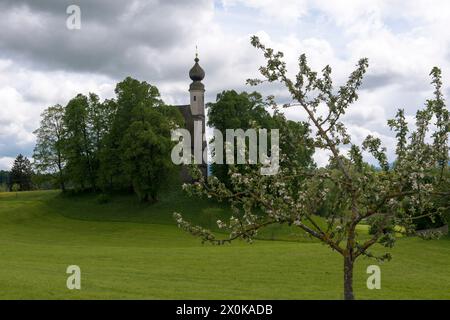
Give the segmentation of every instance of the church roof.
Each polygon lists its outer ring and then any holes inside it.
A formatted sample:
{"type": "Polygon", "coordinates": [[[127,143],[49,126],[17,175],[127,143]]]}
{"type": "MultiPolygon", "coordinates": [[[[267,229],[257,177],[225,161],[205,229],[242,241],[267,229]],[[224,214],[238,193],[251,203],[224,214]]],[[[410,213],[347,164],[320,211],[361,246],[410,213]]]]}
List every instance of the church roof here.
{"type": "Polygon", "coordinates": [[[180,110],[185,120],[193,117],[191,112],[190,105],[177,105],[176,107],[180,110]]]}
{"type": "MultiPolygon", "coordinates": [[[[185,121],[185,123],[184,128],[188,130],[193,137],[194,133],[194,116],[192,115],[190,105],[177,105],[176,107],[179,109],[185,121]]],[[[192,147],[194,142],[192,139],[191,141],[192,147]]]]}

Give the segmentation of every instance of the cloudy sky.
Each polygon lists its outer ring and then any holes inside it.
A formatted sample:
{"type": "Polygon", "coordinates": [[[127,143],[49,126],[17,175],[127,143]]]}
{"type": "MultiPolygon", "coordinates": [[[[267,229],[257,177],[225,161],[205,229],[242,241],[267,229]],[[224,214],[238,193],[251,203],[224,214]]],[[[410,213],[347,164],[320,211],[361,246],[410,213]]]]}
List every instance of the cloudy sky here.
{"type": "MultiPolygon", "coordinates": [[[[450,95],[450,1],[340,0],[335,1],[321,0],[198,0],[194,1],[174,0],[0,0],[0,169],[9,168],[14,158],[19,152],[31,157],[35,139],[32,133],[38,126],[40,114],[44,108],[57,103],[64,104],[77,93],[97,92],[102,98],[112,97],[115,84],[128,75],[157,85],[165,101],[174,104],[188,104],[188,71],[193,63],[196,44],[199,49],[200,63],[206,72],[205,82],[207,101],[214,101],[217,93],[226,89],[253,90],[245,85],[245,79],[257,76],[257,69],[263,62],[261,54],[249,44],[250,35],[256,34],[268,45],[285,53],[289,68],[295,74],[296,60],[301,53],[306,53],[313,67],[320,71],[327,63],[332,66],[336,86],[343,83],[360,57],[369,57],[370,67],[358,100],[344,119],[357,143],[370,133],[384,138],[392,161],[395,142],[386,125],[386,120],[394,115],[397,108],[404,107],[411,117],[431,94],[428,73],[434,65],[442,67],[446,94],[450,95]],[[67,7],[74,4],[81,8],[81,30],[70,30],[66,28],[67,7]]],[[[275,94],[281,102],[288,99],[285,91],[277,85],[260,88],[264,94],[275,94]]],[[[301,110],[293,108],[286,112],[289,118],[302,121],[306,117],[301,110]]],[[[327,159],[325,154],[317,154],[316,159],[320,165],[327,159]]]]}

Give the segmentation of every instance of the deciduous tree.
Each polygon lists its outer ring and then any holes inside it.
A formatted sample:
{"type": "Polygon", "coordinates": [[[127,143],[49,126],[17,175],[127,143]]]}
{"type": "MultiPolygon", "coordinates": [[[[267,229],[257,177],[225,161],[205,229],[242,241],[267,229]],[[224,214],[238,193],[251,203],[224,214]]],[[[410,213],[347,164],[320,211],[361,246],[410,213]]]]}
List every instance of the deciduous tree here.
{"type": "Polygon", "coordinates": [[[161,99],[157,88],[147,83],[130,78],[126,78],[123,82],[119,83],[116,88],[117,100],[117,112],[109,140],[111,154],[116,155],[120,162],[114,162],[115,166],[110,167],[118,174],[124,178],[120,180],[130,183],[133,189],[142,201],[156,201],[158,192],[174,167],[170,157],[172,144],[170,131],[181,125],[182,121],[181,114],[174,107],[166,106],[161,99]]]}
{"type": "Polygon", "coordinates": [[[90,126],[90,103],[96,103],[92,95],[88,97],[79,93],[75,98],[71,99],[65,108],[65,112],[63,118],[65,130],[64,153],[67,160],[67,173],[70,177],[70,179],[78,188],[83,189],[89,188],[96,189],[96,174],[95,165],[94,142],[90,126]]]}
{"type": "MultiPolygon", "coordinates": [[[[307,123],[287,120],[284,115],[276,111],[272,116],[268,111],[269,107],[274,107],[273,96],[265,100],[260,93],[256,92],[249,93],[245,92],[238,93],[232,89],[218,94],[215,103],[210,103],[207,105],[208,111],[208,125],[218,130],[224,135],[227,129],[239,129],[246,130],[252,128],[279,129],[281,138],[280,143],[280,148],[283,153],[287,155],[282,161],[281,165],[293,169],[297,167],[307,167],[313,165],[312,155],[314,150],[307,141],[309,133],[309,127],[307,123]]],[[[220,164],[212,163],[212,173],[228,186],[230,186],[230,182],[228,174],[229,168],[229,164],[220,164]]]]}
{"type": "Polygon", "coordinates": [[[38,172],[42,174],[50,174],[55,175],[59,185],[62,191],[65,191],[65,181],[64,172],[66,161],[64,155],[64,127],[63,123],[64,109],[61,105],[57,105],[47,108],[41,115],[40,127],[34,132],[37,138],[33,156],[34,161],[34,165],[38,172]]]}
{"type": "Polygon", "coordinates": [[[229,233],[229,238],[219,239],[210,231],[185,221],[179,213],[173,214],[179,226],[206,241],[218,244],[230,242],[236,239],[252,240],[260,229],[272,224],[286,224],[296,226],[343,257],[344,281],[344,299],[354,299],[353,284],[353,269],[356,260],[362,256],[383,260],[390,259],[389,253],[379,255],[369,250],[376,244],[392,247],[395,241],[395,227],[400,226],[410,232],[414,231],[414,220],[425,215],[440,215],[445,208],[429,211],[434,196],[449,197],[448,188],[449,184],[448,175],[435,175],[436,168],[443,172],[448,171],[448,114],[441,91],[441,74],[439,68],[434,68],[431,74],[435,89],[434,98],[428,100],[423,109],[416,113],[416,129],[409,135],[406,129],[406,121],[402,111],[389,124],[397,134],[397,160],[394,166],[389,165],[382,141],[375,136],[368,136],[360,146],[352,140],[340,118],[358,98],[358,92],[368,65],[368,59],[361,59],[345,84],[337,88],[333,86],[330,67],[326,66],[321,73],[313,71],[308,64],[305,54],[299,57],[299,72],[294,80],[288,77],[282,54],[264,46],[255,35],[250,43],[263,52],[268,64],[259,68],[264,80],[254,79],[248,82],[255,85],[265,81],[282,83],[291,95],[293,102],[283,107],[297,107],[305,112],[316,133],[311,143],[316,148],[330,152],[332,167],[299,170],[294,174],[283,166],[277,175],[269,176],[242,173],[231,167],[231,190],[214,176],[206,180],[197,172],[197,183],[185,186],[189,192],[229,201],[233,209],[233,215],[228,222],[218,221],[218,226],[229,233]],[[320,203],[328,196],[330,184],[340,192],[333,206],[333,212],[327,218],[325,227],[318,223],[316,213],[320,203]],[[374,170],[363,161],[363,150],[369,152],[378,162],[379,170],[374,170]],[[363,222],[370,225],[372,235],[368,238],[357,233],[357,225],[363,222]],[[435,124],[431,143],[426,140],[426,133],[432,130],[432,120],[435,124]],[[292,182],[298,175],[301,179],[300,188],[292,188],[292,182]],[[319,111],[325,107],[325,114],[319,111]],[[344,153],[344,148],[350,151],[344,153]]]}

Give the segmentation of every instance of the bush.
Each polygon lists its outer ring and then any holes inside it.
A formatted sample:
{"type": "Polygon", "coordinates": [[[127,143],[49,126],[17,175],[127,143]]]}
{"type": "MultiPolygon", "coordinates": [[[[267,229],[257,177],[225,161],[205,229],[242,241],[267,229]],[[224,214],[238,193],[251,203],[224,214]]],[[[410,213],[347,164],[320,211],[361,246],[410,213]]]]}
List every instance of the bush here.
{"type": "Polygon", "coordinates": [[[423,230],[437,228],[441,227],[446,224],[446,218],[444,215],[443,217],[439,216],[435,216],[432,220],[430,217],[424,217],[416,220],[414,223],[416,227],[416,230],[423,230]]]}

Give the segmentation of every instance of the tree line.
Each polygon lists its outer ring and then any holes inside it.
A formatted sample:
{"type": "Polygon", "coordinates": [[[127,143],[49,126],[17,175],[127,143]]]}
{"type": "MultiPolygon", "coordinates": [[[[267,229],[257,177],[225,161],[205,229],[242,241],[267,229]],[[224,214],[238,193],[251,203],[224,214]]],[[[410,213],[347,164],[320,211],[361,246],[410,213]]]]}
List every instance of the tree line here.
{"type": "MultiPolygon", "coordinates": [[[[177,107],[166,105],[161,98],[157,87],[129,77],[116,85],[115,98],[101,101],[94,92],[87,95],[79,94],[70,100],[66,106],[56,105],[48,107],[42,114],[39,128],[34,132],[37,138],[33,156],[33,167],[42,180],[50,180],[64,192],[68,189],[85,192],[100,192],[107,193],[115,191],[135,192],[141,201],[156,201],[158,193],[166,181],[178,181],[169,177],[178,177],[179,169],[170,160],[171,150],[175,142],[171,141],[171,130],[184,126],[184,120],[177,107]]],[[[281,132],[280,148],[290,156],[282,159],[280,164],[290,168],[315,166],[312,157],[315,148],[308,147],[309,129],[307,123],[289,121],[280,113],[271,114],[267,111],[272,101],[263,99],[261,94],[255,92],[251,93],[229,90],[218,94],[215,102],[207,105],[209,125],[225,132],[226,129],[247,129],[257,125],[262,128],[279,128],[281,132]]],[[[227,164],[221,165],[212,164],[212,173],[224,181],[229,181],[227,164]]]]}
{"type": "Polygon", "coordinates": [[[156,201],[159,190],[168,177],[176,172],[176,168],[171,164],[170,153],[173,143],[170,138],[170,130],[183,125],[183,118],[177,109],[164,103],[157,88],[147,83],[129,77],[116,85],[114,98],[101,101],[94,92],[87,95],[79,94],[69,101],[66,106],[56,105],[47,108],[42,114],[40,126],[35,132],[37,140],[33,155],[35,168],[37,172],[50,174],[61,190],[65,191],[69,188],[73,190],[94,192],[133,191],[141,201],[156,201]]]}

